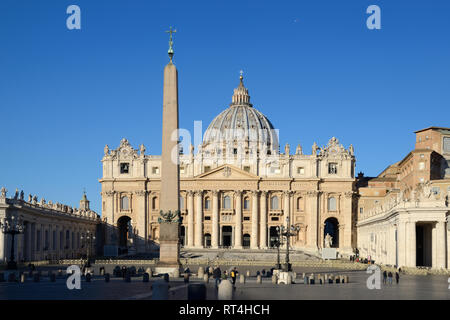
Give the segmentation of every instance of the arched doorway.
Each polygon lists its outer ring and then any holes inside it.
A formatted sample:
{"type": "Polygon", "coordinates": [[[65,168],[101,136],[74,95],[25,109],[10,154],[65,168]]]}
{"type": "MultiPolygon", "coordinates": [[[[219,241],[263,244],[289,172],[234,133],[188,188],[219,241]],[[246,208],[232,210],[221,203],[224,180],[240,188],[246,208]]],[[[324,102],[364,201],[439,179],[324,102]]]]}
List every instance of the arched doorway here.
{"type": "Polygon", "coordinates": [[[119,254],[124,254],[128,252],[128,243],[129,227],[131,224],[131,218],[127,216],[123,216],[118,219],[117,225],[118,229],[118,234],[119,244],[118,242],[119,248],[119,254]]]}
{"type": "Polygon", "coordinates": [[[232,245],[232,227],[230,226],[223,226],[222,229],[222,246],[225,247],[231,247],[232,245]]]}
{"type": "Polygon", "coordinates": [[[339,224],[337,219],[333,217],[326,219],[324,223],[323,246],[326,247],[325,243],[325,239],[328,233],[332,238],[331,240],[332,242],[330,247],[334,248],[338,248],[339,246],[339,227],[338,229],[339,224]]]}

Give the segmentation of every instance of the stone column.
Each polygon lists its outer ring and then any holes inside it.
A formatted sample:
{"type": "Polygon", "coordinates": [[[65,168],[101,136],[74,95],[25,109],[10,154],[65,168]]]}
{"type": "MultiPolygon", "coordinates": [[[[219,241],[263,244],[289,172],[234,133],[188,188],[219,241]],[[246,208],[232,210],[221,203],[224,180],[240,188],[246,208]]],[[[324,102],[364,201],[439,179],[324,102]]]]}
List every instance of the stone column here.
{"type": "Polygon", "coordinates": [[[260,228],[260,248],[262,249],[266,249],[267,247],[267,193],[266,191],[262,191],[260,195],[260,213],[261,217],[260,228]]]}
{"type": "Polygon", "coordinates": [[[441,268],[445,269],[446,267],[446,237],[445,222],[437,222],[435,227],[436,229],[436,264],[435,268],[441,269],[441,268]]]}
{"type": "Polygon", "coordinates": [[[133,211],[137,212],[137,219],[136,223],[137,231],[136,243],[135,244],[137,252],[145,252],[148,244],[148,223],[147,218],[148,214],[147,210],[148,206],[147,199],[148,198],[146,190],[140,190],[133,193],[137,196],[132,197],[131,203],[132,207],[131,207],[133,211]]]}
{"type": "Polygon", "coordinates": [[[408,256],[407,258],[408,264],[408,266],[413,267],[417,266],[416,265],[416,222],[411,220],[408,224],[407,237],[407,242],[409,245],[409,249],[407,253],[407,256],[410,255],[408,260],[408,256]]]}
{"type": "Polygon", "coordinates": [[[194,196],[194,192],[192,191],[188,191],[187,194],[188,219],[187,238],[188,241],[187,244],[188,247],[194,247],[194,196]]]}
{"type": "Polygon", "coordinates": [[[217,190],[213,190],[212,193],[212,236],[211,238],[212,242],[211,244],[212,248],[217,249],[219,246],[219,205],[218,196],[219,192],[217,190]]]}
{"type": "Polygon", "coordinates": [[[318,225],[318,201],[319,191],[309,191],[307,194],[309,210],[308,232],[307,236],[308,238],[307,240],[309,250],[317,251],[318,247],[318,237],[317,233],[318,225]]]}
{"type": "Polygon", "coordinates": [[[343,218],[343,223],[345,226],[342,231],[339,235],[343,240],[341,248],[341,252],[344,252],[350,254],[352,253],[352,217],[353,213],[352,212],[353,192],[349,191],[344,194],[344,196],[339,198],[339,203],[343,202],[343,204],[340,208],[340,214],[343,218]]]}
{"type": "Polygon", "coordinates": [[[7,254],[6,256],[7,244],[7,239],[6,235],[2,232],[0,230],[0,262],[6,262],[7,254]]]}
{"type": "MultiPolygon", "coordinates": [[[[25,242],[26,240],[25,248],[26,246],[25,259],[27,261],[31,261],[31,254],[32,250],[31,245],[32,247],[31,234],[31,222],[27,222],[25,229],[26,236],[24,239],[25,242]]],[[[0,241],[0,247],[1,245],[1,239],[0,241]]]]}
{"type": "Polygon", "coordinates": [[[252,219],[251,245],[251,249],[257,249],[258,247],[258,195],[259,191],[253,191],[252,194],[253,197],[252,202],[252,216],[251,221],[252,219]]]}
{"type": "Polygon", "coordinates": [[[408,266],[408,261],[406,257],[407,246],[407,242],[406,231],[407,229],[406,224],[408,223],[403,220],[399,220],[398,225],[397,231],[398,247],[398,265],[399,267],[408,266]]]}
{"type": "Polygon", "coordinates": [[[195,232],[195,247],[198,248],[203,248],[203,216],[202,195],[202,191],[197,191],[195,192],[196,202],[196,211],[195,232]]]}
{"type": "Polygon", "coordinates": [[[235,229],[234,236],[235,234],[234,248],[237,249],[241,249],[243,248],[242,243],[242,191],[238,190],[236,192],[235,190],[236,204],[236,208],[235,206],[236,212],[236,220],[235,229]]]}

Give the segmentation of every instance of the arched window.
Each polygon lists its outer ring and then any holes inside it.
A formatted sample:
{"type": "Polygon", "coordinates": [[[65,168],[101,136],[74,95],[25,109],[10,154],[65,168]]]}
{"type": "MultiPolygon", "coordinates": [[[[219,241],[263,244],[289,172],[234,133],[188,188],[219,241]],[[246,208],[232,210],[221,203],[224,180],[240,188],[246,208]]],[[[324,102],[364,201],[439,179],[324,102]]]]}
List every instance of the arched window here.
{"type": "Polygon", "coordinates": [[[205,210],[210,210],[211,208],[211,201],[209,197],[206,197],[205,200],[205,210]]]}
{"type": "Polygon", "coordinates": [[[222,208],[227,209],[231,209],[231,198],[229,196],[225,196],[224,199],[224,204],[223,202],[224,207],[222,208]]]}
{"type": "Polygon", "coordinates": [[[157,197],[153,197],[152,200],[152,210],[156,210],[157,208],[157,197]]]}
{"type": "Polygon", "coordinates": [[[129,198],[127,196],[123,196],[121,199],[121,210],[129,210],[129,198]]]}
{"type": "Polygon", "coordinates": [[[179,199],[179,204],[180,210],[183,210],[184,208],[184,200],[183,196],[180,196],[179,199]]]}
{"type": "Polygon", "coordinates": [[[276,210],[280,209],[279,208],[278,198],[277,196],[273,196],[271,199],[271,209],[276,210]]]}
{"type": "Polygon", "coordinates": [[[246,210],[250,209],[250,202],[249,198],[246,197],[244,200],[244,209],[246,210]]]}
{"type": "Polygon", "coordinates": [[[337,207],[336,204],[336,198],[332,197],[331,196],[328,200],[328,211],[334,211],[338,210],[335,208],[337,207]]]}
{"type": "Polygon", "coordinates": [[[303,211],[303,199],[302,197],[298,197],[297,200],[297,211],[303,211]]]}

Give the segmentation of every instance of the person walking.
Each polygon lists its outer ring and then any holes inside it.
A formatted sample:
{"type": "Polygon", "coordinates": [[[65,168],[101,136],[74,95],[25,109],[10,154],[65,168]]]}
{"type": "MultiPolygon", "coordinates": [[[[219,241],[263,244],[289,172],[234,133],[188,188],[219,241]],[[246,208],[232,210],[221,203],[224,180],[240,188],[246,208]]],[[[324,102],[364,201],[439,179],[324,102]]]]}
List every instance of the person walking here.
{"type": "Polygon", "coordinates": [[[221,279],[221,270],[219,266],[217,267],[213,270],[213,275],[215,279],[215,286],[217,290],[218,288],[219,283],[220,285],[221,279]]]}
{"type": "Polygon", "coordinates": [[[387,280],[387,274],[386,270],[384,270],[383,275],[383,284],[386,284],[387,280]]]}
{"type": "Polygon", "coordinates": [[[388,275],[389,284],[392,285],[392,282],[393,276],[392,272],[389,272],[388,275]]]}
{"type": "Polygon", "coordinates": [[[235,285],[238,272],[235,266],[231,271],[230,275],[232,279],[232,283],[234,287],[235,285]]]}
{"type": "Polygon", "coordinates": [[[395,276],[396,278],[396,284],[399,284],[399,280],[400,276],[399,277],[399,272],[396,272],[395,276]]]}

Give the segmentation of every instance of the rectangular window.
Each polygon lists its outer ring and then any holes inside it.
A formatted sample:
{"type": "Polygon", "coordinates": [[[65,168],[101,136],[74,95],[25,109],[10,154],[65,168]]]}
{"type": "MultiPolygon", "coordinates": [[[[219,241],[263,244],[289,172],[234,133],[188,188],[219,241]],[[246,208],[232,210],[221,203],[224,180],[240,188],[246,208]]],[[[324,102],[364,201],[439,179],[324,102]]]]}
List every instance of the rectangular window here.
{"type": "Polygon", "coordinates": [[[120,163],[120,173],[123,174],[128,174],[129,172],[129,163],[120,163]]]}
{"type": "Polygon", "coordinates": [[[443,140],[443,151],[446,153],[450,153],[450,137],[444,137],[443,140]]]}
{"type": "Polygon", "coordinates": [[[337,163],[329,163],[328,168],[328,173],[331,174],[337,174],[337,163]]]}
{"type": "Polygon", "coordinates": [[[211,220],[211,217],[209,216],[205,216],[205,221],[211,220]]]}
{"type": "Polygon", "coordinates": [[[211,202],[209,198],[206,198],[205,201],[205,210],[210,210],[211,204],[211,202]]]}
{"type": "Polygon", "coordinates": [[[250,166],[244,166],[244,171],[249,172],[250,172],[250,166]]]}
{"type": "Polygon", "coordinates": [[[52,239],[53,244],[52,249],[55,250],[56,250],[56,239],[57,235],[56,230],[53,230],[53,234],[52,239]]]}
{"type": "Polygon", "coordinates": [[[360,207],[360,214],[364,213],[363,212],[363,207],[360,207]]]}
{"type": "Polygon", "coordinates": [[[328,200],[328,211],[337,211],[336,198],[332,197],[331,196],[328,200]]]}
{"type": "Polygon", "coordinates": [[[250,217],[246,216],[245,216],[243,220],[246,221],[250,221],[250,217]]]}
{"type": "Polygon", "coordinates": [[[159,174],[159,167],[152,167],[152,174],[159,174]]]}
{"type": "Polygon", "coordinates": [[[303,175],[305,172],[304,168],[302,167],[298,167],[297,170],[297,174],[303,175]]]}
{"type": "Polygon", "coordinates": [[[250,202],[248,198],[247,198],[245,199],[244,200],[244,210],[249,210],[250,208],[250,202]]]}
{"type": "Polygon", "coordinates": [[[423,162],[419,162],[419,170],[424,170],[425,168],[425,163],[423,162]]]}
{"type": "Polygon", "coordinates": [[[281,172],[279,167],[271,167],[271,168],[270,170],[272,174],[280,174],[280,172],[281,172]]]}
{"type": "Polygon", "coordinates": [[[279,221],[279,217],[273,217],[272,216],[271,221],[279,221]]]}
{"type": "Polygon", "coordinates": [[[204,170],[205,173],[210,171],[211,169],[211,167],[210,166],[206,166],[205,165],[204,170]]]}

